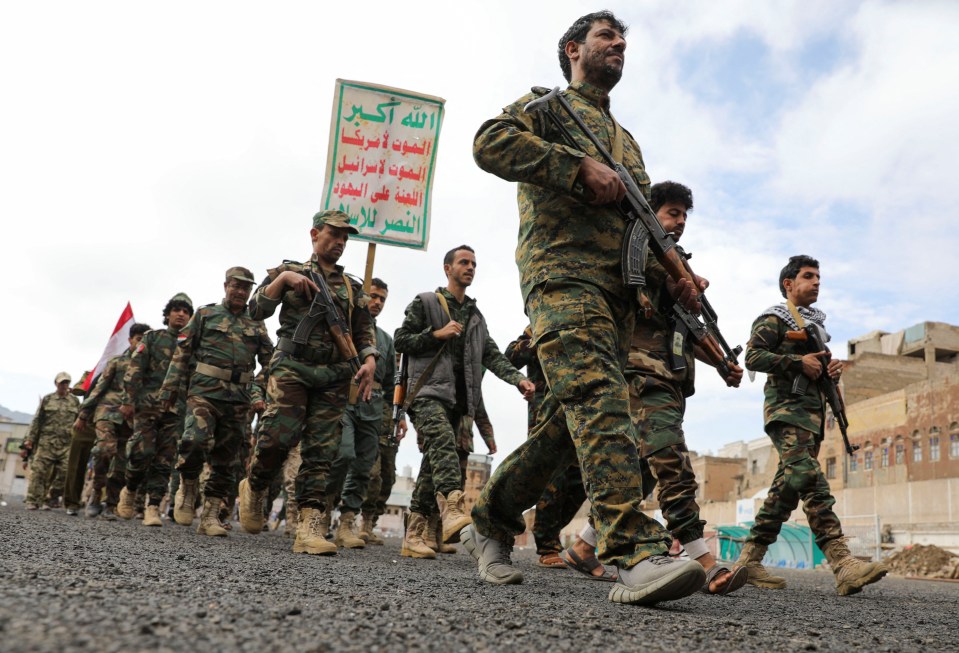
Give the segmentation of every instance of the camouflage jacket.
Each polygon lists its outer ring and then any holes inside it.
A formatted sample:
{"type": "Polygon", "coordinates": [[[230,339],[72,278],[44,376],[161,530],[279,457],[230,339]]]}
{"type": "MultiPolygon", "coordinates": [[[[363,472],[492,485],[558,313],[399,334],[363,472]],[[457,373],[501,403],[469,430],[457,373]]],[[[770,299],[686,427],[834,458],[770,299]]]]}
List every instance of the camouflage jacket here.
{"type": "Polygon", "coordinates": [[[232,403],[252,403],[250,389],[256,361],[263,367],[268,365],[273,352],[273,345],[263,321],[252,319],[245,308],[239,315],[232,313],[224,300],[220,303],[200,307],[177,336],[177,346],[159,394],[160,400],[165,401],[180,394],[185,382],[189,383],[187,396],[196,396],[232,403]],[[217,378],[196,369],[199,362],[235,374],[250,374],[250,379],[242,382],[217,378]]]}
{"type": "Polygon", "coordinates": [[[815,384],[811,383],[805,395],[792,394],[792,385],[795,378],[802,373],[802,356],[809,352],[806,342],[786,340],[785,335],[790,328],[784,321],[773,315],[762,315],[754,322],[746,351],[745,362],[747,370],[767,373],[767,379],[764,389],[764,422],[767,433],[774,422],[784,422],[821,435],[823,420],[823,400],[815,384]]]}
{"type": "Polygon", "coordinates": [[[536,387],[535,393],[528,406],[528,432],[538,423],[538,412],[542,404],[547,387],[545,375],[538,360],[536,347],[532,342],[532,336],[525,331],[519,338],[509,343],[504,351],[505,355],[517,369],[526,368],[526,376],[536,387]]]}
{"type": "Polygon", "coordinates": [[[360,421],[378,421],[383,419],[385,405],[388,400],[391,410],[396,369],[396,356],[392,337],[379,327],[375,325],[376,347],[379,353],[374,374],[375,385],[370,402],[359,402],[347,406],[347,410],[354,413],[360,421]]]}
{"type": "Polygon", "coordinates": [[[26,441],[31,443],[35,449],[38,445],[51,446],[61,446],[70,444],[73,423],[77,418],[80,402],[73,394],[69,393],[62,397],[55,392],[44,396],[41,400],[29,430],[26,441]]]}
{"type": "Polygon", "coordinates": [[[121,404],[131,404],[138,408],[156,406],[159,401],[158,392],[164,380],[175,349],[178,331],[169,327],[148,331],[134,350],[122,382],[121,404]]]}
{"type": "Polygon", "coordinates": [[[631,376],[639,375],[670,383],[677,384],[685,397],[691,396],[694,392],[695,359],[691,340],[675,332],[675,320],[672,313],[674,302],[666,287],[667,274],[665,268],[652,256],[648,256],[645,270],[646,284],[642,290],[640,301],[641,307],[631,339],[626,371],[631,376]],[[685,362],[685,369],[677,371],[672,370],[672,355],[680,356],[685,362]]]}
{"type": "MultiPolygon", "coordinates": [[[[551,108],[578,142],[578,148],[567,146],[559,131],[543,113],[524,113],[524,106],[542,93],[530,93],[506,108],[500,116],[484,123],[474,139],[473,156],[479,167],[506,180],[519,182],[518,193],[520,223],[516,255],[524,301],[533,287],[549,279],[566,277],[580,279],[621,297],[628,295],[621,273],[621,252],[626,226],[626,220],[614,206],[593,206],[576,199],[572,193],[582,158],[586,155],[603,162],[598,152],[554,99],[551,108]]],[[[575,82],[566,90],[566,98],[608,151],[614,151],[614,123],[601,90],[584,82],[575,82]]],[[[650,182],[639,146],[629,133],[622,129],[623,164],[648,198],[650,182]]]]}
{"type": "Polygon", "coordinates": [[[131,348],[122,354],[111,358],[100,375],[95,385],[83,402],[80,408],[80,417],[89,422],[92,412],[95,421],[107,421],[118,424],[123,423],[124,419],[117,409],[122,404],[122,383],[131,360],[133,350],[131,348]]]}
{"type": "MultiPolygon", "coordinates": [[[[295,330],[301,319],[307,315],[312,302],[307,297],[287,288],[278,299],[270,299],[265,294],[265,289],[281,272],[290,271],[302,274],[310,268],[316,275],[323,275],[336,298],[341,312],[350,328],[352,339],[361,363],[370,355],[377,355],[373,320],[367,308],[370,299],[358,281],[345,275],[343,266],[337,266],[333,273],[325,274],[313,255],[307,264],[287,260],[276,268],[268,270],[268,276],[255,291],[250,303],[250,316],[256,320],[264,320],[273,315],[280,306],[280,326],[276,333],[279,338],[292,338],[295,330]],[[347,279],[351,280],[351,294],[346,287],[347,279]],[[354,299],[351,307],[349,300],[350,293],[354,299]]],[[[339,351],[329,331],[323,323],[318,323],[308,336],[307,345],[313,352],[313,360],[320,364],[338,363],[345,360],[339,351]]]]}
{"type": "MultiPolygon", "coordinates": [[[[525,379],[502,353],[487,331],[485,320],[476,306],[475,300],[467,296],[461,305],[446,288],[437,288],[447,300],[451,319],[465,326],[462,337],[448,339],[444,354],[417,396],[437,399],[451,406],[458,403],[465,406],[468,415],[472,417],[482,398],[481,383],[484,368],[513,386],[525,379]],[[478,352],[480,361],[474,358],[474,344],[478,352]],[[470,346],[468,357],[466,345],[470,346]]],[[[403,325],[394,333],[396,350],[409,356],[409,388],[417,382],[417,368],[424,368],[444,344],[431,333],[442,326],[431,320],[421,296],[417,296],[407,307],[403,325]]]]}

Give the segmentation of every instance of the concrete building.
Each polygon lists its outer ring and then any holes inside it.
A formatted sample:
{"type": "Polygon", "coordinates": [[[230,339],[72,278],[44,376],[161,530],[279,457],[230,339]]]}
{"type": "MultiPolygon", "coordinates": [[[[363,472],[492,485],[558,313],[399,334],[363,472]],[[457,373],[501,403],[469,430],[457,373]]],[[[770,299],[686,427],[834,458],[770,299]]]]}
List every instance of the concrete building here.
{"type": "Polygon", "coordinates": [[[16,496],[25,497],[29,475],[29,471],[23,469],[19,446],[25,438],[29,431],[30,423],[21,423],[0,419],[0,497],[16,496]]]}

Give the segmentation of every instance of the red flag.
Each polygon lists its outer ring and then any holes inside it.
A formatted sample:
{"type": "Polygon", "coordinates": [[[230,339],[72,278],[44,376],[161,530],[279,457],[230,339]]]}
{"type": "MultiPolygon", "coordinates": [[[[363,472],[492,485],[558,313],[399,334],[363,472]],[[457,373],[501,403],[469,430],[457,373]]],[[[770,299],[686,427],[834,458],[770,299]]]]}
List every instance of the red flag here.
{"type": "Polygon", "coordinates": [[[128,302],[119,319],[111,335],[100,359],[93,371],[88,377],[83,387],[84,391],[89,391],[93,382],[101,373],[110,359],[125,352],[129,345],[129,331],[134,322],[133,312],[130,303],[128,302]]]}

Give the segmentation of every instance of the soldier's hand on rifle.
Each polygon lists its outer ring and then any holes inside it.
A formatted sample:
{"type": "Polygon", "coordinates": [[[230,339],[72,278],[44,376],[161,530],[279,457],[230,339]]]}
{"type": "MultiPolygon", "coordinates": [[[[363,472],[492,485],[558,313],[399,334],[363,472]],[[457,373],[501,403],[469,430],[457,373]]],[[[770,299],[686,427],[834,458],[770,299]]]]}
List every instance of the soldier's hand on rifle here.
{"type": "Polygon", "coordinates": [[[813,380],[817,380],[822,373],[823,368],[820,357],[826,355],[827,351],[821,351],[807,354],[802,357],[803,373],[804,375],[813,380]]]}
{"type": "Polygon", "coordinates": [[[359,399],[365,402],[369,401],[371,397],[374,383],[375,361],[375,357],[371,355],[367,357],[354,377],[354,380],[358,386],[359,399]]]}
{"type": "Polygon", "coordinates": [[[724,380],[728,387],[739,387],[744,373],[743,369],[739,365],[726,362],[726,369],[720,369],[718,368],[720,375],[724,380]]]}
{"type": "Polygon", "coordinates": [[[281,273],[274,282],[270,283],[271,287],[275,283],[279,282],[296,293],[305,295],[308,300],[312,300],[314,293],[320,292],[318,286],[310,279],[307,276],[288,270],[281,273]]]}
{"type": "Polygon", "coordinates": [[[463,325],[451,319],[445,326],[440,329],[433,331],[432,334],[436,339],[443,341],[456,337],[460,337],[463,331],[463,325]]]}
{"type": "Polygon", "coordinates": [[[134,406],[130,404],[124,404],[120,406],[119,405],[118,410],[125,420],[128,421],[132,420],[134,415],[134,406]]]}
{"type": "Polygon", "coordinates": [[[530,401],[533,397],[535,392],[535,384],[528,379],[524,379],[518,383],[517,386],[526,401],[530,401]]]}
{"type": "MultiPolygon", "coordinates": [[[[701,304],[699,300],[699,293],[687,279],[681,279],[677,282],[668,276],[666,280],[668,290],[676,302],[692,313],[697,314],[701,311],[701,304]]],[[[705,288],[704,283],[708,285],[705,279],[697,277],[701,287],[700,290],[705,288]]]]}
{"type": "Polygon", "coordinates": [[[841,361],[835,359],[831,359],[827,366],[827,372],[830,378],[834,380],[838,380],[842,373],[843,365],[841,361]]]}
{"type": "Polygon", "coordinates": [[[397,443],[401,442],[404,438],[407,433],[408,429],[407,420],[404,418],[398,421],[396,425],[395,434],[395,439],[397,443]]]}
{"type": "Polygon", "coordinates": [[[591,203],[597,205],[603,205],[615,202],[619,202],[625,197],[626,188],[623,182],[614,170],[586,155],[582,160],[576,179],[594,197],[591,203]]]}

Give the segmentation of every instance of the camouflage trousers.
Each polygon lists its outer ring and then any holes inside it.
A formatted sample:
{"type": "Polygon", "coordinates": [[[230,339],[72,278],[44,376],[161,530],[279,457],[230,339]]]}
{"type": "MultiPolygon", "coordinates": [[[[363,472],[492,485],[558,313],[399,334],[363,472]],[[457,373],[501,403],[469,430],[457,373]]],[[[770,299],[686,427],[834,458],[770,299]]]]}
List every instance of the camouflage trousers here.
{"type": "Polygon", "coordinates": [[[231,495],[235,481],[234,474],[243,440],[247,433],[249,403],[235,403],[195,396],[189,396],[186,401],[187,407],[183,433],[179,443],[176,469],[184,480],[198,479],[205,463],[210,464],[211,472],[202,489],[204,497],[226,499],[231,495]]]}
{"type": "Polygon", "coordinates": [[[817,434],[784,422],[773,422],[767,426],[767,432],[780,456],[780,461],[766,500],[756,516],[747,541],[769,546],[776,541],[782,525],[796,508],[801,500],[810,528],[815,535],[816,543],[821,550],[831,541],[843,536],[840,522],[833,510],[835,500],[817,459],[820,446],[817,434]]]}
{"type": "Polygon", "coordinates": [[[241,480],[246,477],[250,464],[254,444],[253,435],[253,430],[248,418],[243,436],[240,443],[238,454],[233,465],[232,480],[230,485],[230,489],[226,497],[226,503],[230,506],[234,506],[238,493],[238,487],[241,480]]]}
{"type": "Polygon", "coordinates": [[[586,494],[578,464],[574,464],[562,469],[558,469],[548,483],[536,505],[536,511],[532,531],[538,555],[562,551],[563,546],[559,536],[562,529],[569,524],[586,500],[586,494]]]}
{"type": "Polygon", "coordinates": [[[98,502],[105,487],[106,490],[106,505],[116,508],[120,493],[125,483],[127,446],[132,430],[126,422],[117,423],[107,420],[98,420],[95,425],[96,433],[96,444],[93,450],[93,472],[92,495],[98,502]]]}
{"type": "Polygon", "coordinates": [[[30,461],[31,474],[25,503],[39,505],[57,500],[63,495],[70,445],[69,441],[41,441],[30,461]]]}
{"type": "Polygon", "coordinates": [[[279,473],[296,439],[300,438],[301,463],[297,474],[295,498],[299,506],[324,510],[327,480],[331,466],[339,448],[342,429],[342,418],[346,407],[349,388],[348,375],[345,380],[336,381],[337,375],[330,369],[336,366],[311,366],[283,357],[272,370],[267,387],[267,407],[261,418],[258,437],[249,471],[249,479],[252,489],[258,492],[267,491],[279,473]]]}
{"type": "Polygon", "coordinates": [[[332,466],[326,495],[339,496],[339,512],[360,512],[365,499],[371,472],[377,456],[379,439],[383,423],[383,419],[367,420],[360,419],[355,411],[348,408],[344,413],[341,443],[335,460],[332,466]]]}
{"type": "Polygon", "coordinates": [[[371,514],[377,517],[385,514],[387,501],[390,495],[396,479],[395,463],[398,445],[389,443],[385,438],[381,438],[378,447],[378,455],[370,474],[370,478],[366,494],[366,498],[361,509],[362,514],[371,514]]]}
{"type": "Polygon", "coordinates": [[[176,454],[177,442],[182,431],[183,421],[179,414],[160,410],[158,406],[136,411],[134,418],[134,432],[127,444],[126,488],[130,491],[149,495],[149,505],[160,505],[167,490],[176,454]]]}
{"type": "Polygon", "coordinates": [[[96,438],[94,426],[88,423],[81,432],[73,428],[69,452],[64,487],[64,507],[70,509],[79,509],[82,504],[82,497],[88,465],[96,438]]]}
{"type": "Polygon", "coordinates": [[[543,409],[541,419],[526,441],[503,461],[485,487],[472,513],[475,526],[481,533],[512,545],[514,536],[526,530],[522,512],[537,502],[556,472],[579,462],[598,535],[598,556],[601,561],[627,570],[648,556],[667,553],[671,538],[664,528],[641,512],[643,483],[635,434],[631,423],[629,395],[623,370],[634,325],[635,302],[612,297],[593,285],[573,279],[558,279],[536,286],[527,297],[526,307],[548,389],[544,401],[557,404],[543,409]]]}
{"type": "Polygon", "coordinates": [[[436,493],[447,495],[453,491],[463,489],[463,466],[462,457],[457,448],[457,436],[455,427],[459,425],[464,412],[461,407],[449,408],[439,401],[428,398],[417,398],[411,406],[409,414],[418,435],[422,437],[423,453],[421,464],[411,500],[411,511],[428,517],[437,512],[436,493]]]}
{"type": "Polygon", "coordinates": [[[696,501],[698,486],[691,464],[682,429],[686,401],[679,385],[626,371],[630,386],[631,408],[635,427],[640,436],[640,452],[643,459],[644,494],[648,495],[656,486],[658,502],[669,531],[683,544],[702,538],[706,521],[700,519],[700,509],[696,501]]]}

